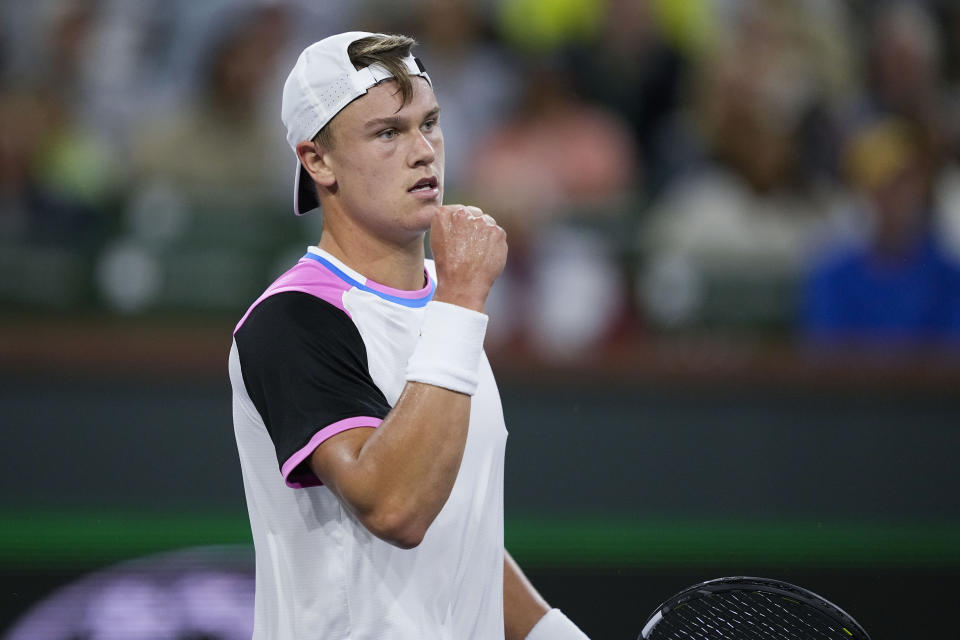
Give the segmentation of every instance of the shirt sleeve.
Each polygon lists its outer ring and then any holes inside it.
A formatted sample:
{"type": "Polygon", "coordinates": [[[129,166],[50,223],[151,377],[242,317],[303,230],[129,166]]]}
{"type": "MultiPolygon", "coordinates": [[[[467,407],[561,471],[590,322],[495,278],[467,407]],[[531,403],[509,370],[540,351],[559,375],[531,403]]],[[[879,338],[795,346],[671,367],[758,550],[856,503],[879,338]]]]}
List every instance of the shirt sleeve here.
{"type": "Polygon", "coordinates": [[[391,409],[383,393],[373,381],[369,371],[366,349],[359,331],[344,311],[317,297],[301,292],[284,292],[268,297],[255,307],[235,335],[244,383],[248,394],[259,413],[274,444],[279,466],[288,486],[298,488],[322,484],[309,467],[309,458],[316,447],[328,438],[347,429],[378,426],[391,409]]]}

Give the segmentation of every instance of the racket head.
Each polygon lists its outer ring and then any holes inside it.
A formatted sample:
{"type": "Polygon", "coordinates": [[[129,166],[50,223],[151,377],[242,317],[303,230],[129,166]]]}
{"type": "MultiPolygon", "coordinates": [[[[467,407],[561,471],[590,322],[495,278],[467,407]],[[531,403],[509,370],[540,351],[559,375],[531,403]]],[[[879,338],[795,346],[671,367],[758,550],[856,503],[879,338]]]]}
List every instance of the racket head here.
{"type": "Polygon", "coordinates": [[[637,640],[763,639],[796,640],[869,640],[869,635],[850,615],[826,599],[804,588],[774,579],[743,576],[735,576],[709,580],[687,588],[667,600],[652,613],[637,640]]]}

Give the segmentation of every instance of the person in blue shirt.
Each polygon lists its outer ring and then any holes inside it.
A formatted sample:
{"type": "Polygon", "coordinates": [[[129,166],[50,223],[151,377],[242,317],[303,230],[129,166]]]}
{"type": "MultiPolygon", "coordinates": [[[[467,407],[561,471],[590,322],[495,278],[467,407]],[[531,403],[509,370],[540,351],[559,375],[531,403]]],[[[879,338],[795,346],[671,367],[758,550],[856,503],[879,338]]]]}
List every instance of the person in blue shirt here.
{"type": "Polygon", "coordinates": [[[931,224],[932,217],[930,190],[933,163],[921,132],[908,123],[891,117],[878,121],[853,137],[846,157],[852,180],[864,192],[870,223],[867,234],[859,242],[850,242],[822,251],[812,263],[803,284],[800,327],[805,337],[816,343],[845,343],[887,346],[950,341],[960,343],[960,265],[939,244],[931,224]]]}

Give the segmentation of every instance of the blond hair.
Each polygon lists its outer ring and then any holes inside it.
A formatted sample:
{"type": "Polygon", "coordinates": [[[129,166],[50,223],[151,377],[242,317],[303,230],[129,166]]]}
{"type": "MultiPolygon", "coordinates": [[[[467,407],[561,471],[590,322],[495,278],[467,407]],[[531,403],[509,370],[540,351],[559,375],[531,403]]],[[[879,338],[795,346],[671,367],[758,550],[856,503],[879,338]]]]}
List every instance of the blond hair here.
{"type": "MultiPolygon", "coordinates": [[[[381,66],[391,74],[397,85],[398,92],[401,96],[401,108],[410,102],[413,96],[413,82],[404,60],[410,53],[411,48],[418,43],[413,38],[403,35],[373,35],[354,41],[348,46],[347,54],[357,70],[376,65],[381,66]]],[[[331,120],[318,132],[313,141],[327,148],[333,148],[333,136],[330,128],[331,120]]]]}

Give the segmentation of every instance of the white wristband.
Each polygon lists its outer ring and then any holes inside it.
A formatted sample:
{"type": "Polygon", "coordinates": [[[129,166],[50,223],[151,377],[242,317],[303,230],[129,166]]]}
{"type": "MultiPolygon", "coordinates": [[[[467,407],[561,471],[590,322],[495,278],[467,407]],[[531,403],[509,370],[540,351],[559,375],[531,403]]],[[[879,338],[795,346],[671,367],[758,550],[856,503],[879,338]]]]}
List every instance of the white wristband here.
{"type": "Polygon", "coordinates": [[[553,608],[542,617],[526,636],[526,640],[590,640],[583,632],[557,608],[553,608]]]}
{"type": "Polygon", "coordinates": [[[478,386],[479,368],[488,316],[482,313],[452,304],[431,300],[426,306],[419,340],[408,362],[406,380],[430,384],[473,396],[478,386]]]}

